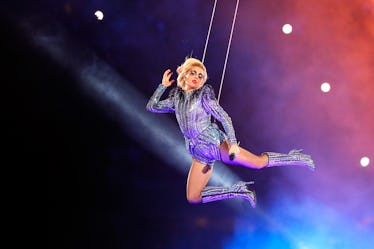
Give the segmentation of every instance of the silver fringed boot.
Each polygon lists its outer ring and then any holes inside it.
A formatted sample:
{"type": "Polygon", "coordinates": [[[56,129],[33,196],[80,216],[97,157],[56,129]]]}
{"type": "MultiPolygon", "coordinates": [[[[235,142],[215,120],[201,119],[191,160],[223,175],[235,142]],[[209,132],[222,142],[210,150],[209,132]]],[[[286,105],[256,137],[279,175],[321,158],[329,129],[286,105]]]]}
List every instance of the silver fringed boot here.
{"type": "Polygon", "coordinates": [[[253,184],[253,182],[243,182],[241,181],[229,187],[208,186],[203,189],[202,192],[202,202],[205,203],[221,200],[232,198],[240,198],[248,200],[253,208],[257,207],[256,206],[256,196],[254,191],[249,188],[249,185],[253,184]]]}
{"type": "Polygon", "coordinates": [[[315,164],[310,155],[305,154],[301,153],[303,149],[292,149],[288,154],[284,154],[272,152],[265,152],[265,153],[268,157],[268,165],[265,167],[284,166],[303,166],[313,171],[315,170],[315,164]]]}

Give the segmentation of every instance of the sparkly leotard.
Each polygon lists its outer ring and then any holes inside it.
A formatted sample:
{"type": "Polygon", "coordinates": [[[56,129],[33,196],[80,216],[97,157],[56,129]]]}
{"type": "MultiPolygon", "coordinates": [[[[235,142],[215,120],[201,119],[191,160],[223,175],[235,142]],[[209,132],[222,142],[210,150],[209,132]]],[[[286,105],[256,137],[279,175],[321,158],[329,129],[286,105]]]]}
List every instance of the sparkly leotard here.
{"type": "Polygon", "coordinates": [[[186,141],[186,146],[191,155],[196,159],[201,162],[208,165],[213,165],[215,161],[221,159],[219,148],[220,144],[226,140],[231,144],[236,144],[237,142],[231,119],[219,104],[215,96],[212,86],[207,84],[196,90],[186,92],[179,87],[174,87],[169,93],[168,98],[160,101],[161,96],[165,91],[166,87],[160,84],[155,91],[149,100],[146,107],[147,111],[162,113],[170,113],[175,112],[177,121],[186,141]],[[211,115],[220,122],[225,132],[219,129],[217,125],[211,121],[211,115]]]}

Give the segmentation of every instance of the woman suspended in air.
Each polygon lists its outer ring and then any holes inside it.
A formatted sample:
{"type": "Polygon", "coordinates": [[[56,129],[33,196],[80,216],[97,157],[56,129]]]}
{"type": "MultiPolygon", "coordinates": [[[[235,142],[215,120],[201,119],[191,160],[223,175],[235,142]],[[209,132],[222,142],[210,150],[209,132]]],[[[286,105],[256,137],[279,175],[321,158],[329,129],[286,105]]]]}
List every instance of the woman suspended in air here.
{"type": "Polygon", "coordinates": [[[157,88],[147,103],[146,109],[151,112],[160,113],[175,113],[177,121],[186,143],[186,147],[192,158],[192,163],[189,170],[186,189],[187,200],[191,203],[204,203],[237,197],[249,200],[253,208],[256,204],[255,192],[250,187],[250,183],[241,181],[229,187],[217,186],[206,186],[212,174],[214,162],[218,160],[228,164],[233,164],[255,169],[278,166],[304,166],[314,171],[315,165],[310,155],[301,153],[302,150],[292,150],[287,154],[272,152],[265,152],[260,155],[256,155],[238,145],[231,119],[225,111],[219,104],[215,96],[214,90],[210,84],[205,84],[208,77],[205,65],[199,60],[195,58],[186,58],[183,64],[177,68],[177,85],[171,89],[167,98],[160,100],[165,90],[175,82],[172,71],[168,69],[163,73],[162,82],[157,88]],[[216,123],[212,122],[211,116],[222,124],[223,130],[220,129],[216,123]]]}

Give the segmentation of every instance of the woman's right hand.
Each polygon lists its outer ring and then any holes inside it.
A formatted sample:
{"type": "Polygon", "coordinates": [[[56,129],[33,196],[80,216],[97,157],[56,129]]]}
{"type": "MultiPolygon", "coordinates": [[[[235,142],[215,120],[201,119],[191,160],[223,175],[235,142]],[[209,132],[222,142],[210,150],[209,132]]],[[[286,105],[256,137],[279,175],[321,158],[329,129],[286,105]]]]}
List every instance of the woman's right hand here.
{"type": "Polygon", "coordinates": [[[168,87],[173,84],[175,80],[174,79],[170,79],[173,73],[170,69],[168,69],[164,72],[162,80],[162,85],[165,85],[163,86],[168,87]]]}

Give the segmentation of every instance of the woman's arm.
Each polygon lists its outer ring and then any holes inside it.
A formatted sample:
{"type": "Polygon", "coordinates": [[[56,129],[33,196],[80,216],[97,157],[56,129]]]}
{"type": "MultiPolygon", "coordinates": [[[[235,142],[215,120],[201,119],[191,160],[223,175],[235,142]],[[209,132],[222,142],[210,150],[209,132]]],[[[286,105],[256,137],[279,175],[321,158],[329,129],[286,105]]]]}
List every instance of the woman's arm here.
{"type": "Polygon", "coordinates": [[[214,91],[211,85],[206,84],[206,85],[202,86],[204,87],[202,95],[202,101],[204,109],[209,113],[217,120],[221,123],[228,137],[228,141],[230,145],[235,145],[237,144],[237,140],[235,135],[235,131],[233,127],[232,121],[230,117],[227,113],[219,104],[215,96],[214,91]]]}
{"type": "Polygon", "coordinates": [[[146,106],[146,110],[157,113],[170,113],[175,111],[174,109],[174,105],[173,94],[170,94],[168,98],[164,100],[160,101],[160,98],[165,91],[167,87],[163,86],[165,85],[160,84],[155,91],[149,100],[146,106]]]}
{"type": "Polygon", "coordinates": [[[166,88],[170,86],[175,80],[171,80],[172,73],[170,69],[168,69],[164,72],[162,80],[162,84],[159,85],[149,100],[146,106],[146,109],[151,112],[162,113],[168,113],[173,112],[175,111],[174,106],[174,97],[175,89],[171,90],[171,91],[168,98],[164,100],[160,101],[161,95],[165,92],[166,88]]]}

